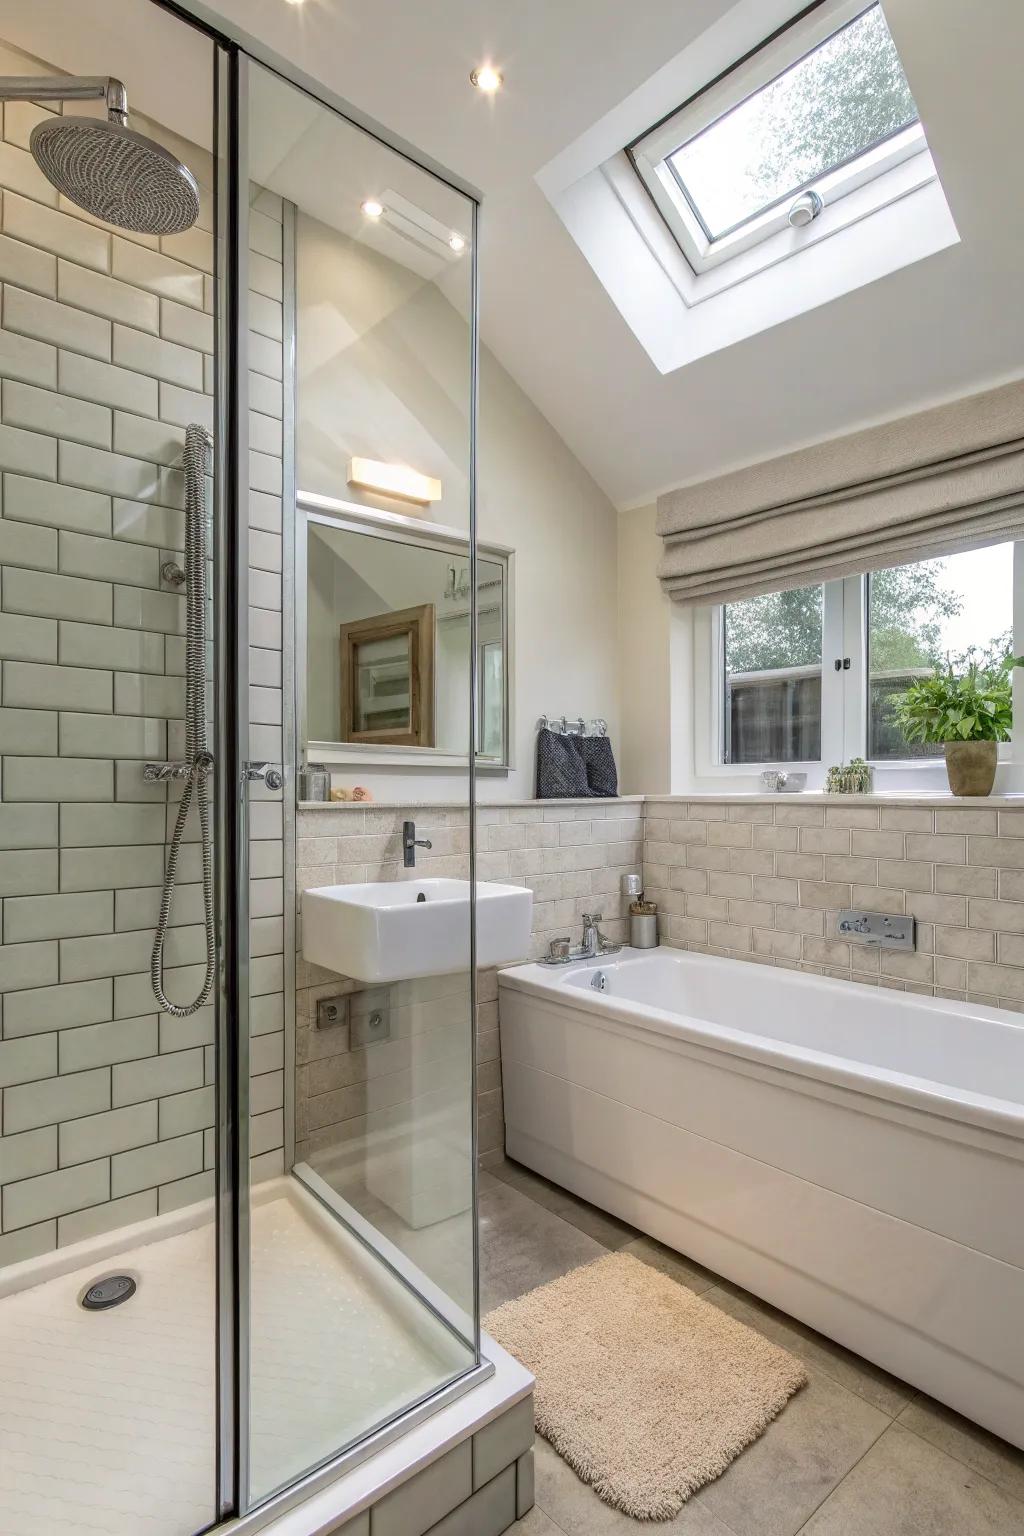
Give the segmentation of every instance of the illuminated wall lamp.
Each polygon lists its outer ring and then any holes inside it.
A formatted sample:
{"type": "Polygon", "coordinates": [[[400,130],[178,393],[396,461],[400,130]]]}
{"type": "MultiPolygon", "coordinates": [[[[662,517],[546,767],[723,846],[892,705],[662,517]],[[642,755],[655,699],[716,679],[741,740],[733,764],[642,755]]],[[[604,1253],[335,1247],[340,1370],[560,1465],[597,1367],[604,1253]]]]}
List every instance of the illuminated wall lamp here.
{"type": "Polygon", "coordinates": [[[441,480],[424,475],[413,469],[403,465],[375,461],[360,457],[354,457],[349,461],[348,484],[370,490],[382,495],[394,497],[424,505],[441,500],[442,494],[441,480]]]}

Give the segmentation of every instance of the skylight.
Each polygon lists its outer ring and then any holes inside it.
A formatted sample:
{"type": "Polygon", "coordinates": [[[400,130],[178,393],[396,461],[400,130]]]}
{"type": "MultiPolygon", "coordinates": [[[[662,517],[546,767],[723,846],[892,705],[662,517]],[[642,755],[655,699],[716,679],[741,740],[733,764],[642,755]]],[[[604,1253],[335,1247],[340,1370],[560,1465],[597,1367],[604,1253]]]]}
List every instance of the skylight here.
{"type": "Polygon", "coordinates": [[[857,0],[822,0],[636,141],[627,152],[690,267],[697,276],[722,268],[714,282],[715,292],[785,258],[902,197],[934,175],[913,95],[880,5],[857,0]]]}
{"type": "Polygon", "coordinates": [[[716,240],[905,129],[917,122],[917,109],[882,11],[876,3],[763,87],[695,135],[666,159],[710,240],[716,240]]]}

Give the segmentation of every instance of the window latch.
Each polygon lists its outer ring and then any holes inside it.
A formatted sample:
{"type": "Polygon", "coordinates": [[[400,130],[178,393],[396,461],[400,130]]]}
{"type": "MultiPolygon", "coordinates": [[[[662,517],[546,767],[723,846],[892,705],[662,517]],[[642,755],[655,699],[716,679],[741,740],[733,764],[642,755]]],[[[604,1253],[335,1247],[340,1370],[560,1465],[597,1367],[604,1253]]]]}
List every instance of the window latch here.
{"type": "Polygon", "coordinates": [[[845,657],[843,658],[836,658],[834,662],[834,668],[837,672],[845,670],[850,670],[851,666],[851,657],[845,657]]]}

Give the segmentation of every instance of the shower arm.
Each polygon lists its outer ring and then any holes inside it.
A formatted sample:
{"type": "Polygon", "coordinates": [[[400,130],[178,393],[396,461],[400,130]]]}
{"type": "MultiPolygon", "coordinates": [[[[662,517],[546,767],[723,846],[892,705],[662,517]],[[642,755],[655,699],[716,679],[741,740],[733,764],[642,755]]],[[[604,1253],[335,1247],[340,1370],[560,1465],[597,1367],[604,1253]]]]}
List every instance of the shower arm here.
{"type": "Polygon", "coordinates": [[[108,120],[127,126],[128,104],[126,88],[120,80],[112,77],[23,76],[19,77],[0,77],[0,100],[59,101],[90,100],[106,100],[108,120]]]}

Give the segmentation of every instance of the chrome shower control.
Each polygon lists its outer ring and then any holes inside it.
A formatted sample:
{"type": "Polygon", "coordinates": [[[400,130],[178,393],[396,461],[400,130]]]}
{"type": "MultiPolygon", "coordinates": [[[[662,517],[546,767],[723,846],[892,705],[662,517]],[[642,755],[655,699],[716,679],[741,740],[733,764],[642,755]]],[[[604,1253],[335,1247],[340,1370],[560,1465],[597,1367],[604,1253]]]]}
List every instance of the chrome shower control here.
{"type": "Polygon", "coordinates": [[[916,920],[912,917],[858,910],[843,910],[838,914],[837,933],[840,938],[851,942],[888,948],[913,951],[916,947],[916,920]]]}
{"type": "Polygon", "coordinates": [[[281,770],[266,762],[251,762],[243,765],[242,776],[243,782],[255,782],[262,781],[269,790],[280,790],[283,786],[283,774],[281,770]]]}

